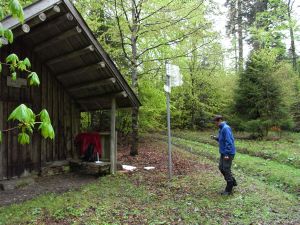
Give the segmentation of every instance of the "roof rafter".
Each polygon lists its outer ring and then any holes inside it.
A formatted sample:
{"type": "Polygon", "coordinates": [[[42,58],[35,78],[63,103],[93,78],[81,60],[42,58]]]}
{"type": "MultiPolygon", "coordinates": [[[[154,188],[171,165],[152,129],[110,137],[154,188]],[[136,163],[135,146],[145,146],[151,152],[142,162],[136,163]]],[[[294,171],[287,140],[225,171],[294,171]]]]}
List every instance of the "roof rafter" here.
{"type": "Polygon", "coordinates": [[[56,57],[52,59],[47,60],[46,64],[49,66],[50,65],[56,64],[60,62],[68,60],[79,56],[84,55],[88,53],[93,52],[95,50],[93,46],[94,45],[90,45],[86,47],[76,51],[73,51],[69,53],[56,57]]]}
{"type": "Polygon", "coordinates": [[[107,79],[101,80],[90,82],[89,82],[82,84],[77,85],[70,87],[66,88],[71,92],[74,92],[79,91],[83,89],[94,88],[96,88],[110,84],[112,84],[116,83],[116,79],[114,78],[109,78],[107,79]]]}

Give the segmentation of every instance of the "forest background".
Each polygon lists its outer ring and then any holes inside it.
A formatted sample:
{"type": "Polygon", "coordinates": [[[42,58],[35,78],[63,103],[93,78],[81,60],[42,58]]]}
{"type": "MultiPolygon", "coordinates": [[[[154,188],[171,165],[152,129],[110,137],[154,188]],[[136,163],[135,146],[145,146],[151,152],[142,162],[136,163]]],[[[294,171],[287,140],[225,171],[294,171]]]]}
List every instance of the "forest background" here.
{"type": "MultiPolygon", "coordinates": [[[[252,0],[248,1],[236,0],[216,1],[208,0],[77,0],[74,3],[100,42],[126,78],[142,102],[142,107],[138,109],[119,111],[118,130],[125,134],[132,133],[132,141],[137,143],[139,131],[156,131],[166,128],[166,99],[163,87],[165,83],[166,76],[165,66],[166,62],[178,65],[183,76],[183,85],[172,89],[171,98],[172,128],[199,130],[206,129],[212,126],[211,119],[214,114],[222,114],[235,130],[251,132],[253,137],[267,136],[269,131],[300,131],[300,82],[299,77],[300,65],[297,48],[299,43],[299,24],[296,13],[299,3],[295,0],[252,0]],[[227,21],[216,22],[216,18],[225,18],[227,21]],[[226,40],[221,33],[226,30],[226,40]]],[[[105,117],[105,112],[82,113],[83,129],[95,129],[105,117]]],[[[137,145],[132,146],[131,155],[137,154],[137,145]]],[[[27,5],[33,1],[23,0],[21,5],[27,5]]]]}

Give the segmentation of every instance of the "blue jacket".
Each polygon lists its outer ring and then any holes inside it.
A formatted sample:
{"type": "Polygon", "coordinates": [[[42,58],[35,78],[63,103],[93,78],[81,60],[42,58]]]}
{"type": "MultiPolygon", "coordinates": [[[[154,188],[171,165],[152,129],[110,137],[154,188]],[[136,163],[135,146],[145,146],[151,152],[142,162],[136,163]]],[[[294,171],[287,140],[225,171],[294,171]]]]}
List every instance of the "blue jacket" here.
{"type": "Polygon", "coordinates": [[[236,151],[234,143],[234,139],[231,128],[225,123],[227,122],[222,122],[219,126],[219,134],[218,138],[219,146],[219,150],[220,154],[227,156],[230,155],[235,155],[236,151]]]}

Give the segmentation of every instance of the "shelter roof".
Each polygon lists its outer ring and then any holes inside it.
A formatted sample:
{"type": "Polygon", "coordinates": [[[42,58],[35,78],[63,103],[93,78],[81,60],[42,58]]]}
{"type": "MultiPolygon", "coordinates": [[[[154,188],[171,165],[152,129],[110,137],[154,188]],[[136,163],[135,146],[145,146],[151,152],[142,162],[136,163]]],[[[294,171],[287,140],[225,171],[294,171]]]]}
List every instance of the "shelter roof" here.
{"type": "Polygon", "coordinates": [[[99,43],[86,23],[78,11],[69,0],[40,0],[24,9],[25,17],[25,25],[20,24],[20,22],[12,17],[8,17],[1,22],[5,28],[12,28],[15,38],[15,42],[19,41],[25,46],[33,51],[44,65],[48,67],[52,73],[69,93],[72,98],[76,101],[83,111],[88,111],[102,109],[109,109],[111,104],[111,99],[115,96],[118,107],[122,108],[133,107],[139,107],[141,104],[139,100],[124,78],[121,74],[112,60],[99,43]],[[26,34],[26,27],[30,26],[30,31],[26,34]]]}

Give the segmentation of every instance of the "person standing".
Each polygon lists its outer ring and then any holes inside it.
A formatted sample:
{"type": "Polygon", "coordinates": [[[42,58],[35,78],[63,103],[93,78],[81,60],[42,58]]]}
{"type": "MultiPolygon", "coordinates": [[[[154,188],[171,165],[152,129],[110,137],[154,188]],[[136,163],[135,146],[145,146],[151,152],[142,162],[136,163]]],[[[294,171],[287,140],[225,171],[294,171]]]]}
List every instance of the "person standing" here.
{"type": "Polygon", "coordinates": [[[220,154],[219,169],[227,183],[225,190],[220,194],[224,195],[228,195],[232,194],[232,190],[234,186],[237,186],[237,183],[235,179],[232,174],[231,170],[232,162],[236,153],[236,150],[234,142],[234,137],[232,133],[232,131],[229,125],[224,121],[223,122],[223,117],[220,115],[216,115],[218,116],[215,116],[213,121],[214,121],[216,125],[219,129],[219,134],[216,138],[216,136],[210,136],[214,139],[219,142],[219,150],[220,154]]]}

